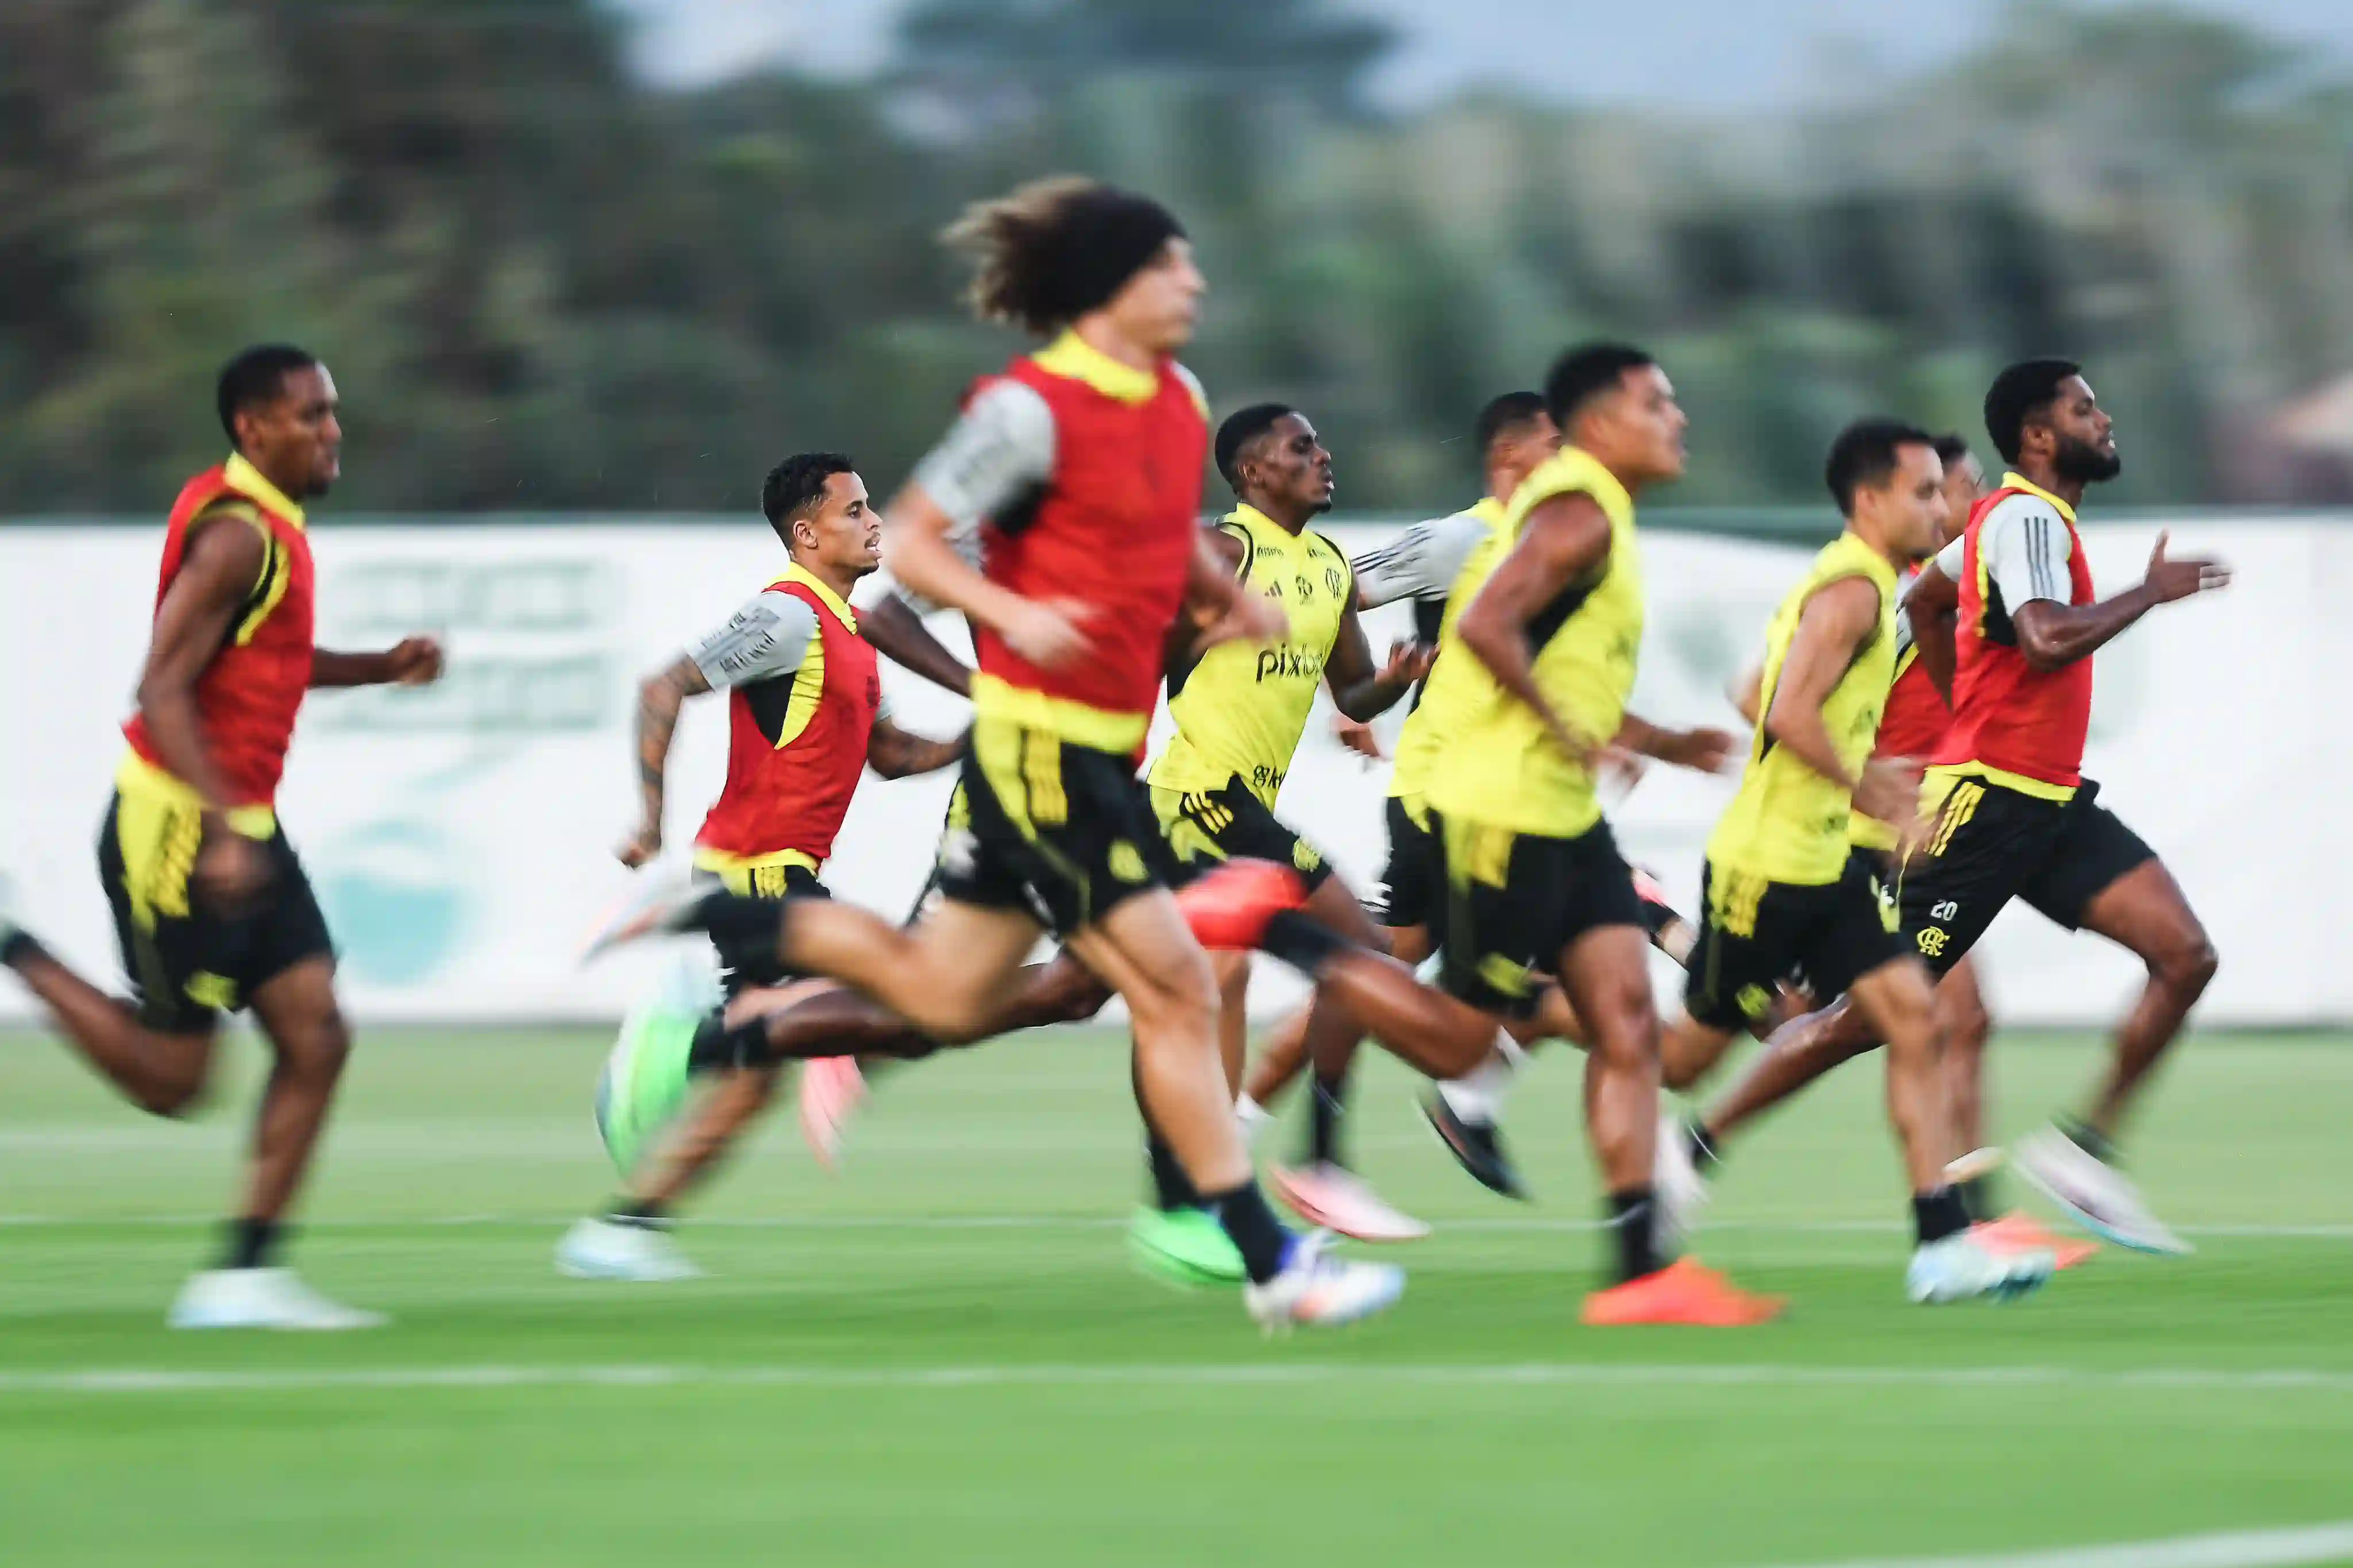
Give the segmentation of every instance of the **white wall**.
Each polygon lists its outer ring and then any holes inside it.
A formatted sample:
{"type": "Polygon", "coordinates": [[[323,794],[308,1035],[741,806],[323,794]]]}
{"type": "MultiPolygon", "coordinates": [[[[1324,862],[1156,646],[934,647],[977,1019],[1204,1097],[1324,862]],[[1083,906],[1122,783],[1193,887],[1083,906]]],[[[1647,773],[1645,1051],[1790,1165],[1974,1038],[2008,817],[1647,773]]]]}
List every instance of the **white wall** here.
{"type": "MultiPolygon", "coordinates": [[[[361,1019],[598,1019],[614,1016],[659,960],[630,954],[584,972],[572,961],[584,931],[628,881],[608,851],[633,818],[636,773],[629,736],[635,681],[768,579],[776,548],[758,525],[338,527],[330,517],[318,529],[323,644],[375,647],[413,630],[439,631],[451,646],[450,679],[431,692],[322,693],[306,710],[280,805],[344,950],[348,1002],[361,1019]]],[[[2101,656],[2090,771],[2108,801],[2168,858],[2224,954],[2207,1019],[2265,1024],[2353,1020],[2353,970],[2325,947],[2348,842],[2344,818],[2326,804],[2347,773],[2348,742],[2321,686],[2353,640],[2335,609],[2353,578],[2353,520],[2177,522],[2173,548],[2225,554],[2239,571],[2230,592],[2159,611],[2101,656]]],[[[119,969],[91,857],[151,609],[156,534],[138,529],[0,529],[0,574],[15,590],[0,635],[9,761],[0,771],[0,868],[14,873],[27,918],[62,953],[105,974],[119,969]]],[[[1663,722],[1729,721],[1722,690],[1805,558],[1790,548],[1656,532],[1645,543],[1652,610],[1637,707],[1663,722]]],[[[2066,936],[2018,910],[2000,923],[1985,952],[1997,1007],[2012,1021],[2090,1022],[2110,1017],[2133,985],[2133,967],[2094,938],[2066,936]]],[[[865,787],[828,877],[838,892],[897,916],[923,880],[947,787],[945,777],[865,787]]],[[[1282,803],[1361,889],[1381,866],[1381,775],[1336,748],[1319,712],[1282,803]]],[[[1614,814],[1626,847],[1690,900],[1704,836],[1729,787],[1722,781],[1655,772],[1614,814]]],[[[723,774],[723,714],[712,700],[691,705],[673,751],[670,838],[682,853],[723,774]]],[[[2120,524],[2090,531],[2094,572],[2110,590],[2137,577],[2156,527],[2120,524]]],[[[940,733],[961,726],[962,704],[885,667],[902,721],[940,733]]],[[[1403,629],[1401,612],[1370,618],[1377,641],[1403,629]]],[[[0,1015],[26,1010],[21,990],[0,986],[0,1015]]],[[[1340,529],[1353,550],[1388,531],[1340,529]]],[[[1287,988],[1277,980],[1254,994],[1278,1006],[1287,988]]]]}

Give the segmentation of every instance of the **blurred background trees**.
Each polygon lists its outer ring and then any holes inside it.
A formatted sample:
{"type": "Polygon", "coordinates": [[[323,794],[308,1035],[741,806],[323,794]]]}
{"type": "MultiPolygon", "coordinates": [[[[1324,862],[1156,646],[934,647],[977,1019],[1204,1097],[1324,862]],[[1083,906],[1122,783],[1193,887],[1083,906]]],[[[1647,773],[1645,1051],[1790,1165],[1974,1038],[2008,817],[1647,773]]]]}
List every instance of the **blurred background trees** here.
{"type": "Polygon", "coordinates": [[[210,373],[242,341],[290,337],[329,358],[349,405],[348,507],[638,512],[748,508],[765,466],[794,447],[843,445],[888,484],[1010,341],[957,315],[955,270],[931,237],[964,200],[1033,174],[1072,168],[1152,189],[1186,216],[1216,289],[1194,362],[1221,408],[1271,395],[1305,405],[1337,451],[1350,510],[1451,508],[1473,480],[1465,426],[1486,395],[1535,381],[1552,349],[1581,333],[1630,336],[1660,352],[1695,415],[1689,504],[1814,503],[1827,436],[1853,413],[1883,408],[1978,435],[1977,399],[1992,367],[2030,352],[2080,356],[2125,422],[2129,500],[2353,500],[2353,86],[2245,30],[2174,9],[2020,5],[1988,45],[1936,71],[1854,86],[1813,109],[1710,116],[1462,96],[1408,115],[1377,110],[1364,85],[1394,42],[1381,26],[1319,0],[926,0],[904,15],[892,59],[872,83],[765,73],[693,92],[655,91],[630,73],[619,22],[585,0],[11,0],[0,26],[0,511],[151,513],[221,442],[208,413],[210,373]]]}

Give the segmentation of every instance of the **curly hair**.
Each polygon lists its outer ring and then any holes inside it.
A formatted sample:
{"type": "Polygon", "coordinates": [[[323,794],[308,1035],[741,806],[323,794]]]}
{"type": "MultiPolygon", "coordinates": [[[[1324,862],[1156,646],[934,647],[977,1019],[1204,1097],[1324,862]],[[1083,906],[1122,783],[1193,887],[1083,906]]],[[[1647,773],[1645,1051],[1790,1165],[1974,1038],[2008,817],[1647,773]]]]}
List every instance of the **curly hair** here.
{"type": "Polygon", "coordinates": [[[1085,177],[1063,175],[1027,183],[1006,195],[974,204],[941,234],[944,245],[971,258],[976,268],[965,298],[980,320],[1014,324],[1037,336],[1048,336],[1108,301],[1172,239],[1185,235],[1175,216],[1154,200],[1085,177]]]}

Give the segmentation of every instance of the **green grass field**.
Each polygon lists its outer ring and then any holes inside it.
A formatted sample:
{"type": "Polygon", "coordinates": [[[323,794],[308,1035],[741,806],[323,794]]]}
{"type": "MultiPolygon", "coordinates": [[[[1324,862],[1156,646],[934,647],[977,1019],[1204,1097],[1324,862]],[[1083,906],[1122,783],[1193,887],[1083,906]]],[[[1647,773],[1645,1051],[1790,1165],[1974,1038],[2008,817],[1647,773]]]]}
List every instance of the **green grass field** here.
{"type": "MultiPolygon", "coordinates": [[[[2106,1254],[2024,1306],[1920,1310],[1901,1300],[1903,1197],[1871,1068],[1853,1069],[1735,1154],[1702,1255],[1797,1301],[1787,1321],[1761,1331],[1584,1331],[1574,1316],[1599,1255],[1568,1059],[1543,1062],[1514,1110],[1539,1205],[1496,1202],[1456,1173],[1412,1111],[1408,1078],[1385,1060],[1366,1075],[1352,1136],[1363,1169],[1440,1232],[1400,1253],[1414,1277],[1398,1312],[1345,1333],[1263,1341],[1230,1296],[1176,1294],[1127,1270],[1117,1228],[1141,1179],[1121,1042],[1087,1031],[1014,1041],[912,1070],[883,1089],[839,1178],[815,1170],[784,1116],[713,1193],[684,1239],[713,1279],[658,1289],[574,1284],[549,1268],[559,1227],[610,1187],[586,1106],[604,1042],[585,1034],[381,1034],[364,1039],[296,1257],[318,1284],[398,1318],[388,1332],[321,1339],[173,1336],[160,1317],[181,1276],[211,1249],[259,1052],[244,1045],[214,1111],[190,1125],[140,1119],[45,1039],[0,1036],[0,1564],[871,1563],[1524,1563],[1745,1565],[1920,1559],[2353,1522],[2353,1041],[2201,1038],[2177,1063],[2132,1151],[2152,1198],[2201,1248],[2176,1263],[2106,1254]]],[[[2010,1037],[1998,1046],[2002,1131],[2018,1132],[2072,1093],[2095,1060],[2085,1043],[2010,1037]]],[[[2199,1563],[2353,1561],[2353,1526],[2336,1557],[2214,1548],[2199,1563]]]]}

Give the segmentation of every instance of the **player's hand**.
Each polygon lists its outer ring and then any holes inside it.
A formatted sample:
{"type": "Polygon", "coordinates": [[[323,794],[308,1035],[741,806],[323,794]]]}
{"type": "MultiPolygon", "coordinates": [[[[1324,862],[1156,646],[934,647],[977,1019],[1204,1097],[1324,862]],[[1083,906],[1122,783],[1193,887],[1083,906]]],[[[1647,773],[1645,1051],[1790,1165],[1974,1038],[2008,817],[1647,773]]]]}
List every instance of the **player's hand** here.
{"type": "Polygon", "coordinates": [[[663,837],[660,826],[657,824],[643,825],[618,847],[616,856],[623,865],[632,869],[639,868],[659,858],[663,847],[663,837]]]}
{"type": "Polygon", "coordinates": [[[2169,559],[2166,552],[2170,533],[2161,532],[2151,555],[2145,581],[2158,603],[2169,603],[2227,585],[2232,576],[2229,567],[2211,558],[2169,559]]]}
{"type": "Polygon", "coordinates": [[[1612,742],[1600,750],[1597,757],[1597,772],[1599,778],[1613,786],[1621,796],[1631,792],[1646,773],[1650,759],[1629,748],[1612,742]]]}
{"type": "Polygon", "coordinates": [[[1074,599],[1056,598],[1044,600],[1027,600],[997,630],[1007,646],[1018,656],[1039,668],[1060,668],[1082,659],[1093,647],[1093,640],[1083,627],[1098,612],[1098,607],[1074,599]]]}
{"type": "Polygon", "coordinates": [[[1667,746],[1662,749],[1659,759],[1672,764],[1708,773],[1721,773],[1727,770],[1737,743],[1736,736],[1725,731],[1710,727],[1675,732],[1667,746]]]}
{"type": "Polygon", "coordinates": [[[1262,645],[1281,640],[1289,631],[1288,616],[1272,601],[1255,594],[1238,593],[1223,611],[1203,626],[1196,644],[1197,654],[1230,640],[1262,645]]]}
{"type": "Polygon", "coordinates": [[[440,641],[429,636],[417,636],[403,639],[385,654],[385,683],[409,687],[429,684],[438,679],[445,669],[445,653],[440,641]]]}
{"type": "Polygon", "coordinates": [[[1344,749],[1369,761],[1383,761],[1386,755],[1372,724],[1347,718],[1345,714],[1335,714],[1334,723],[1335,737],[1344,749]]]}
{"type": "Polygon", "coordinates": [[[1919,805],[1922,773],[1919,765],[1908,758],[1873,758],[1865,764],[1853,795],[1852,808],[1862,815],[1894,827],[1907,846],[1914,837],[1925,836],[1926,824],[1921,817],[1919,805]]]}
{"type": "Polygon", "coordinates": [[[1387,660],[1377,678],[1378,683],[1389,690],[1400,690],[1425,678],[1428,674],[1435,657],[1435,647],[1413,639],[1401,639],[1392,643],[1387,660]]]}
{"type": "Polygon", "coordinates": [[[271,878],[271,868],[264,845],[228,827],[225,823],[207,821],[191,870],[191,884],[199,902],[212,911],[233,915],[251,907],[271,878]]]}

